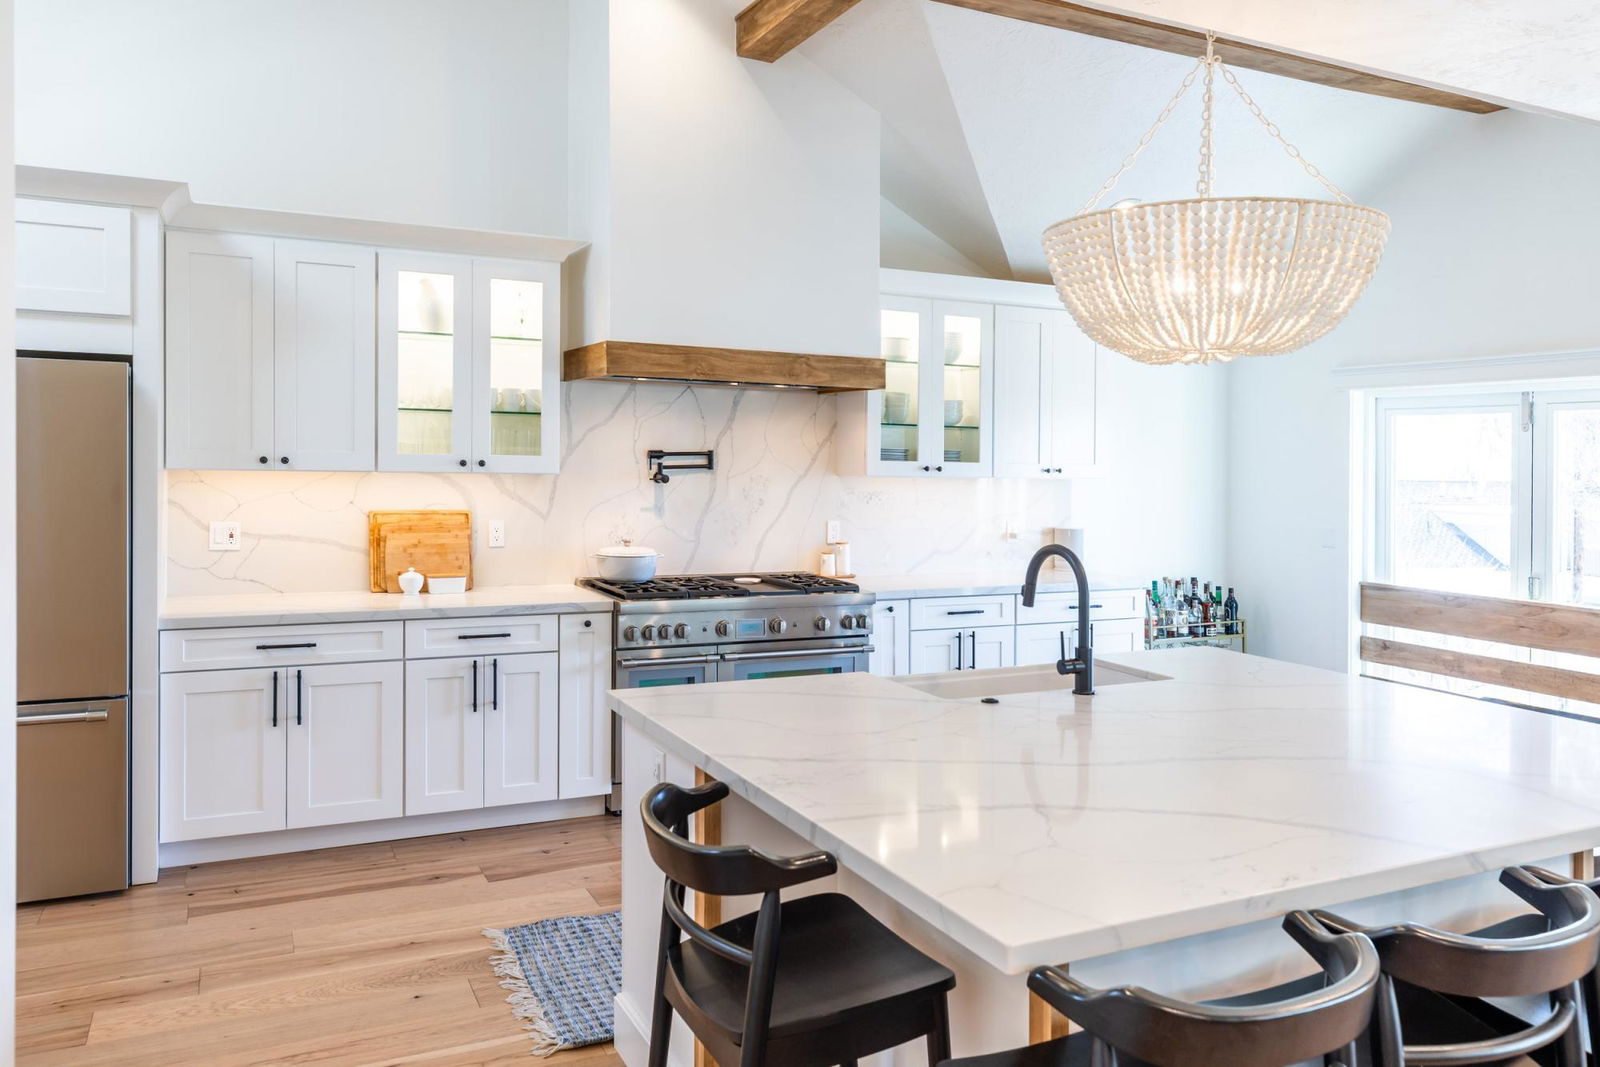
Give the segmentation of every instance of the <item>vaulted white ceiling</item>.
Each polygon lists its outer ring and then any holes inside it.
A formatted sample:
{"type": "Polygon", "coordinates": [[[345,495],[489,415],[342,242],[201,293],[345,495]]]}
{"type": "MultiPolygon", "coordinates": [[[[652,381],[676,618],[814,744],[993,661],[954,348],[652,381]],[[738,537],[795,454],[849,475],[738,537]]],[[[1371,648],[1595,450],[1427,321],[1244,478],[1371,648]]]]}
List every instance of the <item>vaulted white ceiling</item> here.
{"type": "MultiPolygon", "coordinates": [[[[923,0],[868,0],[802,47],[805,54],[878,110],[883,119],[883,197],[991,276],[1049,280],[1039,240],[1043,227],[1077,212],[1136,145],[1194,63],[1192,59],[923,0]]],[[[1432,140],[1485,117],[1330,88],[1243,69],[1238,79],[1294,144],[1347,192],[1360,200],[1432,140]]],[[[1217,193],[1327,196],[1267,134],[1232,92],[1217,83],[1217,193]]],[[[1105,204],[1128,196],[1150,201],[1195,195],[1201,88],[1198,82],[1105,204]]]]}

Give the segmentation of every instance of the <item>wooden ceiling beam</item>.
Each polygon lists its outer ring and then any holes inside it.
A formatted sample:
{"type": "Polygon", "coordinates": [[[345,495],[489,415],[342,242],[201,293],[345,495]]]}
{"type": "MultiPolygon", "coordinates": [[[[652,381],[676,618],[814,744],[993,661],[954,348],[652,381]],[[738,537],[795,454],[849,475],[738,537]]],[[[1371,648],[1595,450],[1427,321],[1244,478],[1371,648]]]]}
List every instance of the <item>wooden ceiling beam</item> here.
{"type": "MultiPolygon", "coordinates": [[[[1064,0],[936,0],[946,4],[1186,56],[1197,56],[1204,51],[1205,33],[1084,6],[1064,0]]],[[[1348,90],[1480,114],[1503,110],[1502,106],[1467,96],[1220,37],[1215,42],[1218,55],[1229,65],[1348,90]]],[[[775,6],[807,6],[793,3],[775,6]]]]}
{"type": "Polygon", "coordinates": [[[736,15],[737,51],[739,56],[769,62],[777,60],[854,6],[860,0],[756,0],[736,15]]]}

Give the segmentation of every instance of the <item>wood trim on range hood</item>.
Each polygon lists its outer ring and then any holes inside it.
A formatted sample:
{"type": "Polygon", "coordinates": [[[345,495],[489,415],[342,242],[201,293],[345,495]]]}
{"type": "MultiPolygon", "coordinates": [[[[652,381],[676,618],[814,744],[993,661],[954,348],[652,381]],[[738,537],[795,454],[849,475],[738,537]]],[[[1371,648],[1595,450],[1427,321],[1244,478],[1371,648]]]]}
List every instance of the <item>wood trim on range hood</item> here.
{"type": "Polygon", "coordinates": [[[806,389],[826,393],[884,389],[885,385],[885,363],[881,358],[827,355],[615,341],[603,341],[564,352],[563,381],[599,380],[650,381],[708,385],[806,389]]]}

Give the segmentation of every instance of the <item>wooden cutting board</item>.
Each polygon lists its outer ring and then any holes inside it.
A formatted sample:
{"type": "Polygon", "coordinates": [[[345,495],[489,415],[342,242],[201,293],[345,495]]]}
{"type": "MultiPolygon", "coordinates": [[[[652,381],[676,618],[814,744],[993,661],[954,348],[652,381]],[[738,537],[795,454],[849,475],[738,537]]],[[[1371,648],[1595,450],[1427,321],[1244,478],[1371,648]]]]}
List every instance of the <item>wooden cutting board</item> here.
{"type": "Polygon", "coordinates": [[[410,567],[427,576],[466,576],[468,589],[472,586],[471,561],[471,514],[464,510],[427,510],[423,511],[375,511],[369,513],[369,556],[371,588],[374,592],[399,592],[398,575],[410,567]]]}

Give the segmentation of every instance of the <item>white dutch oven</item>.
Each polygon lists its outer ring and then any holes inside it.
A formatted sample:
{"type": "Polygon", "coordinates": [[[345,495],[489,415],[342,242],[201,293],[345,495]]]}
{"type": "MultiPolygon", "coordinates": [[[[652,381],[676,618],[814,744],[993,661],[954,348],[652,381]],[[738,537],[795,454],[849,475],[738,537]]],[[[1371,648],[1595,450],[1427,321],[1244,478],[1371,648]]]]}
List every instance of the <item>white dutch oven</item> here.
{"type": "Polygon", "coordinates": [[[633,545],[625,539],[622,544],[599,549],[594,555],[600,577],[608,580],[628,582],[645,581],[654,577],[660,555],[653,549],[633,545]]]}

